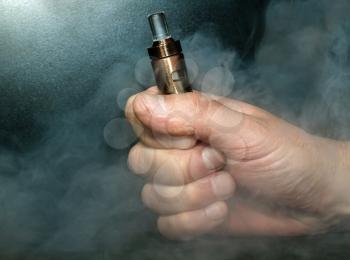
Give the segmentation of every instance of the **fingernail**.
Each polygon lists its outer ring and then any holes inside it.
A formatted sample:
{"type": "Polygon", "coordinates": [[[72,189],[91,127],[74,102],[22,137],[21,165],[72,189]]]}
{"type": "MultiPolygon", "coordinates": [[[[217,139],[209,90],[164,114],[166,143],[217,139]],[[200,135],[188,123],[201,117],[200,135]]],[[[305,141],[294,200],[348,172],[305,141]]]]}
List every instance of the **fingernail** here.
{"type": "Polygon", "coordinates": [[[224,162],[224,158],[223,157],[216,149],[209,147],[205,147],[202,152],[202,156],[203,162],[207,169],[210,170],[214,170],[219,169],[223,166],[224,162]]]}
{"type": "Polygon", "coordinates": [[[212,176],[211,182],[214,194],[219,198],[224,199],[226,199],[231,196],[234,190],[234,184],[232,178],[229,174],[225,173],[222,173],[213,177],[212,176]]]}
{"type": "Polygon", "coordinates": [[[226,216],[227,212],[227,208],[225,204],[222,202],[218,202],[211,205],[206,208],[205,209],[205,213],[207,216],[209,218],[213,220],[218,220],[222,219],[226,216]]]}
{"type": "Polygon", "coordinates": [[[168,110],[166,106],[164,97],[160,95],[153,95],[145,94],[143,98],[144,104],[154,113],[160,115],[166,115],[168,112],[168,110]]]}

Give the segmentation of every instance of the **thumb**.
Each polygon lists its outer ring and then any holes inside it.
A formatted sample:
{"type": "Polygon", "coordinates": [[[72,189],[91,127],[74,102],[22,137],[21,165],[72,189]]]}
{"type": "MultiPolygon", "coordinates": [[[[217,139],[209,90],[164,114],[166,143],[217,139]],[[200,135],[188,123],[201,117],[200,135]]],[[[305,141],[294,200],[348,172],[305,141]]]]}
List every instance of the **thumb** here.
{"type": "Polygon", "coordinates": [[[214,100],[207,95],[204,95],[199,92],[187,93],[179,95],[161,95],[151,94],[143,92],[137,95],[133,104],[136,117],[147,127],[151,129],[155,132],[175,136],[194,136],[198,139],[211,145],[216,148],[224,148],[229,137],[231,147],[235,138],[240,145],[245,144],[242,140],[243,129],[246,135],[247,125],[251,120],[252,117],[242,112],[238,104],[236,106],[230,105],[230,107],[226,106],[218,100],[214,100]]]}

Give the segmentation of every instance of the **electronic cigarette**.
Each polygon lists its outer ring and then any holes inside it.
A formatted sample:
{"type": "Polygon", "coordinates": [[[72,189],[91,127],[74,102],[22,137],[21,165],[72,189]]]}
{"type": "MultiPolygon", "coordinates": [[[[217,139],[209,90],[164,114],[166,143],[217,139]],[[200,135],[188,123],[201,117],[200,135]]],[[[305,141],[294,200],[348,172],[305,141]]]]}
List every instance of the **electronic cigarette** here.
{"type": "Polygon", "coordinates": [[[164,12],[159,12],[148,16],[148,18],[151,28],[153,36],[153,46],[147,50],[152,61],[152,65],[156,81],[158,87],[163,94],[178,94],[192,91],[191,85],[190,85],[186,66],[181,46],[180,41],[173,39],[169,31],[164,12]]]}

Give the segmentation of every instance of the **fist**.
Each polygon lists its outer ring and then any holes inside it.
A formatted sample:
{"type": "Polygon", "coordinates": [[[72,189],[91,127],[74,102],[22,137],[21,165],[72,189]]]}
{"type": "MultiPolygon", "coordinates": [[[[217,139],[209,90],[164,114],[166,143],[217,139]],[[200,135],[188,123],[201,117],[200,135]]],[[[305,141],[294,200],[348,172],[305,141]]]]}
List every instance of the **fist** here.
{"type": "Polygon", "coordinates": [[[157,88],[153,87],[144,92],[131,97],[126,105],[126,116],[141,141],[131,149],[129,156],[129,165],[132,171],[145,178],[146,183],[142,191],[142,200],[148,208],[159,214],[158,227],[161,233],[170,238],[187,239],[203,234],[250,234],[273,235],[298,235],[321,231],[331,223],[342,210],[343,205],[336,189],[344,177],[329,170],[339,162],[340,154],[342,150],[337,142],[313,136],[259,108],[237,100],[207,95],[197,92],[175,95],[159,95],[157,88]]]}

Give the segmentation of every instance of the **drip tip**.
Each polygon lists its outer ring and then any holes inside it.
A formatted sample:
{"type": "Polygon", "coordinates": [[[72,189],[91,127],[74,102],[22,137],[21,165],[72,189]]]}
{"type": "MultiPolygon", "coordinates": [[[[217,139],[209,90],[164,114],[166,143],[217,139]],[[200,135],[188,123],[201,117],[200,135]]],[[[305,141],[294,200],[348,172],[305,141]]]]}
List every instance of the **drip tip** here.
{"type": "Polygon", "coordinates": [[[148,16],[148,18],[152,33],[153,37],[153,41],[159,41],[171,38],[171,34],[170,34],[168,26],[164,12],[157,12],[159,13],[155,13],[148,16]]]}

